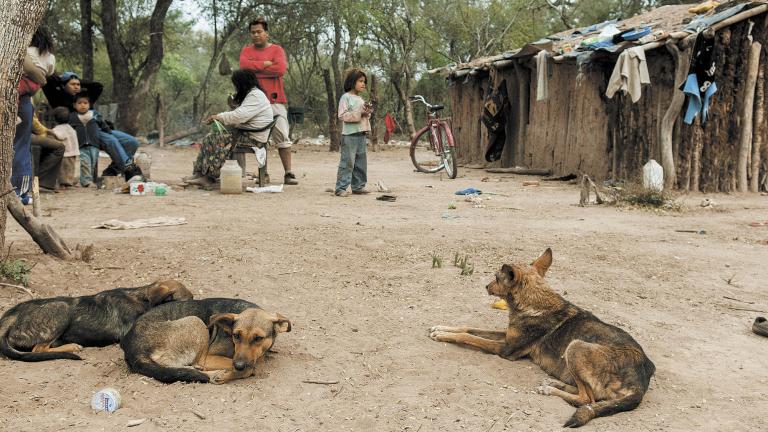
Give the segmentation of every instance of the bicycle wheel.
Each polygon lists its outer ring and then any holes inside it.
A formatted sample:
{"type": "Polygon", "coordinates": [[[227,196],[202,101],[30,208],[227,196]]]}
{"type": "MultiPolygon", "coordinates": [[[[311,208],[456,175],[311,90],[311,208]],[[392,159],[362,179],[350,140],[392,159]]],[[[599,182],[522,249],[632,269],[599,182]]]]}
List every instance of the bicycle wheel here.
{"type": "Polygon", "coordinates": [[[420,131],[416,137],[411,141],[410,152],[410,156],[413,164],[417,171],[425,173],[435,173],[444,168],[442,154],[435,151],[435,146],[432,142],[432,138],[430,128],[426,127],[420,131]]]}
{"type": "Polygon", "coordinates": [[[448,137],[444,126],[440,126],[440,137],[443,149],[442,155],[443,165],[449,178],[454,179],[457,177],[458,171],[455,148],[449,144],[448,137]]]}

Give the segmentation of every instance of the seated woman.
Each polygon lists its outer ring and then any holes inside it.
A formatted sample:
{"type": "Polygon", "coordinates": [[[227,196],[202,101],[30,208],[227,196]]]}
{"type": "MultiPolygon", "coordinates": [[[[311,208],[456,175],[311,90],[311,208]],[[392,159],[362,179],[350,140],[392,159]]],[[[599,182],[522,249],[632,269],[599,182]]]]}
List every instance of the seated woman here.
{"type": "MultiPolygon", "coordinates": [[[[133,163],[133,157],[139,146],[138,140],[130,134],[114,129],[98,131],[99,148],[105,151],[110,157],[113,162],[103,171],[102,176],[115,176],[122,173],[127,181],[142,174],[138,166],[133,163]]],[[[62,106],[74,111],[75,96],[86,94],[92,107],[97,102],[103,90],[102,83],[81,81],[79,76],[73,72],[65,72],[59,77],[51,77],[43,88],[44,93],[52,109],[62,106]]]]}
{"type": "Polygon", "coordinates": [[[227,158],[231,155],[232,149],[240,143],[247,144],[253,140],[263,142],[267,140],[269,134],[268,130],[256,132],[254,130],[261,129],[273,121],[273,114],[271,105],[267,97],[260,87],[257,78],[251,71],[243,70],[236,70],[231,77],[236,92],[233,99],[237,107],[231,111],[223,112],[206,118],[203,123],[210,124],[214,119],[231,127],[231,136],[216,134],[209,134],[203,139],[199,154],[193,166],[193,177],[185,180],[186,184],[205,186],[215,183],[219,176],[221,168],[227,158]]]}

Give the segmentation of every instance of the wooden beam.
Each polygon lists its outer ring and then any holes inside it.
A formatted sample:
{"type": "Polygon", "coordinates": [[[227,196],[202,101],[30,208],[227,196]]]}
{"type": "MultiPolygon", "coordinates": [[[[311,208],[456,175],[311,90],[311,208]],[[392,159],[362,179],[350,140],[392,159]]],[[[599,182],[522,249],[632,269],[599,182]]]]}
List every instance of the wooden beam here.
{"type": "Polygon", "coordinates": [[[760,42],[753,42],[750,47],[747,70],[748,72],[745,87],[743,110],[741,114],[741,129],[740,144],[737,167],[737,187],[739,192],[748,192],[748,160],[751,150],[753,133],[753,122],[755,89],[758,73],[760,53],[762,48],[760,42]]]}

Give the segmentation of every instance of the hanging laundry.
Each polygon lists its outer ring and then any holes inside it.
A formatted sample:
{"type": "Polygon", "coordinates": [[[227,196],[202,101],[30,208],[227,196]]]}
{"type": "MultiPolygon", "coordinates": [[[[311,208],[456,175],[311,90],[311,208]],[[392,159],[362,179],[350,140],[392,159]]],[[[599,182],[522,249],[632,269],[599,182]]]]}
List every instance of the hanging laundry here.
{"type": "Polygon", "coordinates": [[[691,124],[696,116],[700,113],[702,114],[701,122],[703,125],[706,121],[710,102],[712,97],[717,92],[717,86],[715,82],[716,65],[714,47],[715,49],[715,38],[707,38],[700,32],[695,42],[687,79],[679,88],[687,95],[688,103],[684,118],[685,124],[691,124]]]}
{"type": "Polygon", "coordinates": [[[393,117],[387,112],[384,119],[385,127],[385,131],[383,139],[386,145],[391,137],[391,134],[395,131],[396,127],[396,123],[393,117]]]}
{"type": "Polygon", "coordinates": [[[546,51],[540,51],[536,56],[537,80],[537,84],[536,97],[537,101],[548,99],[548,81],[552,74],[551,65],[549,61],[551,55],[546,51]]]}
{"type": "Polygon", "coordinates": [[[619,89],[630,94],[632,102],[635,103],[641,98],[641,84],[650,84],[650,80],[646,62],[645,53],[642,47],[633,47],[622,52],[618,58],[607,87],[606,94],[607,98],[612,98],[619,89]]]}

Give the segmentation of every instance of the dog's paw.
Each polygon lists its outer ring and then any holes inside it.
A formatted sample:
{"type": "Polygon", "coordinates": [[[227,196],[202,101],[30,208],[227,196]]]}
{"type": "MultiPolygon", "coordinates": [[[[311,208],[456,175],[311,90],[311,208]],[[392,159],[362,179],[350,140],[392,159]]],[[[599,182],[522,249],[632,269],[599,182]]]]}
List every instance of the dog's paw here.
{"type": "Polygon", "coordinates": [[[585,405],[580,407],[576,410],[572,416],[563,426],[569,428],[575,428],[580,427],[584,425],[591,420],[594,416],[594,412],[590,405],[585,405]]]}
{"type": "Polygon", "coordinates": [[[565,384],[555,379],[550,378],[546,378],[540,383],[539,387],[550,387],[556,389],[562,390],[565,388],[565,384]]]}
{"type": "Polygon", "coordinates": [[[217,384],[218,385],[226,383],[227,370],[217,370],[205,372],[210,378],[209,382],[213,384],[217,384]]]}
{"type": "Polygon", "coordinates": [[[551,394],[551,392],[554,388],[548,385],[546,385],[542,384],[537,387],[536,392],[539,394],[543,395],[547,395],[547,396],[551,394]]]}
{"type": "Polygon", "coordinates": [[[82,351],[84,347],[82,345],[76,344],[72,344],[72,351],[70,352],[77,353],[75,352],[80,352],[82,351]]]}
{"type": "Polygon", "coordinates": [[[442,342],[449,342],[453,341],[453,333],[441,331],[434,331],[430,333],[430,338],[435,341],[442,342]]]}

